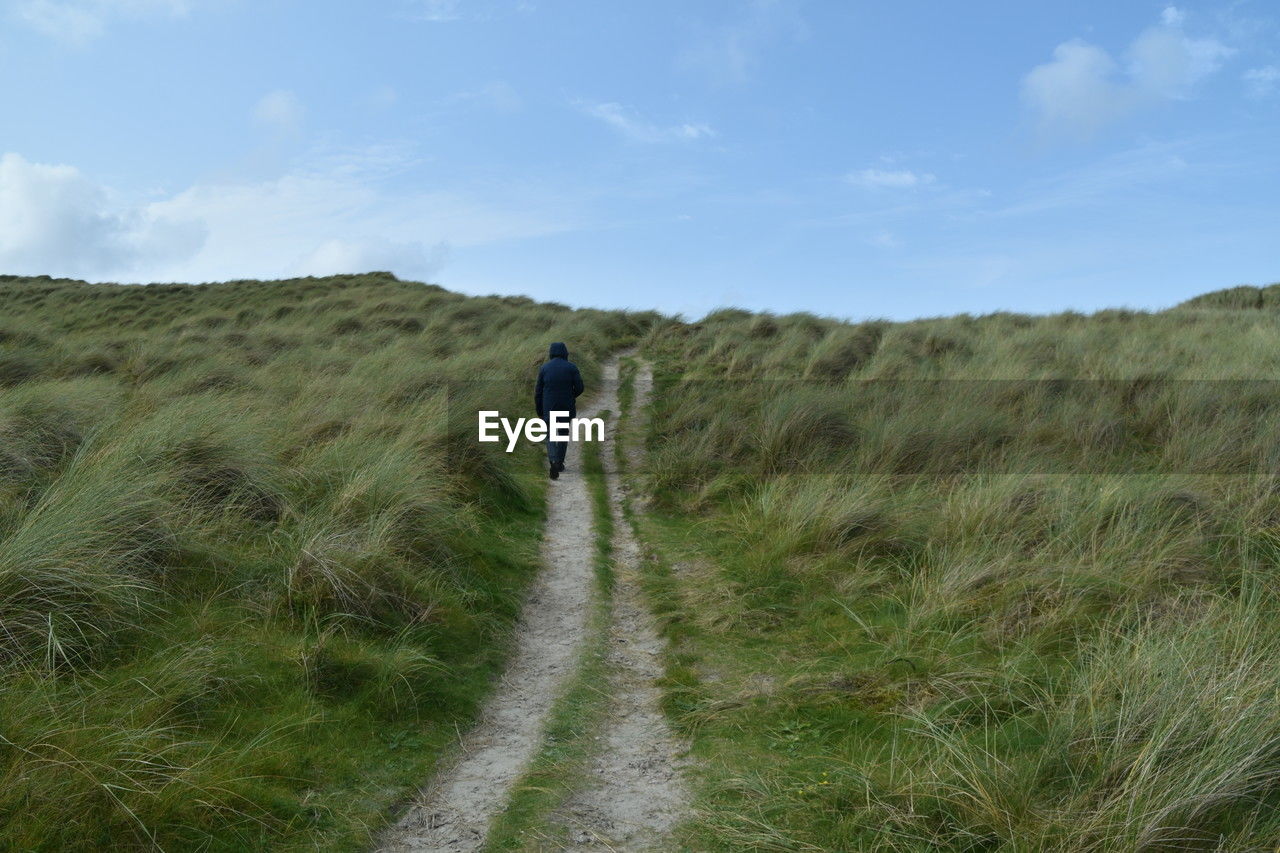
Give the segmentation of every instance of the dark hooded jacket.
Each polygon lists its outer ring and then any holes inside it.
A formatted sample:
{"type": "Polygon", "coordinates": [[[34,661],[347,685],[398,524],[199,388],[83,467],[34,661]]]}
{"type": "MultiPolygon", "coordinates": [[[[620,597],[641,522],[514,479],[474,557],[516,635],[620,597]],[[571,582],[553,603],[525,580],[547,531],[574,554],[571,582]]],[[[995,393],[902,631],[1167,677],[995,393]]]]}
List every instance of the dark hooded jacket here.
{"type": "Polygon", "coordinates": [[[548,361],[541,366],[537,379],[535,391],[535,404],[539,418],[546,420],[550,412],[567,411],[571,417],[576,417],[576,397],[583,393],[584,385],[578,369],[568,358],[568,351],[565,343],[557,342],[550,345],[548,361]]]}

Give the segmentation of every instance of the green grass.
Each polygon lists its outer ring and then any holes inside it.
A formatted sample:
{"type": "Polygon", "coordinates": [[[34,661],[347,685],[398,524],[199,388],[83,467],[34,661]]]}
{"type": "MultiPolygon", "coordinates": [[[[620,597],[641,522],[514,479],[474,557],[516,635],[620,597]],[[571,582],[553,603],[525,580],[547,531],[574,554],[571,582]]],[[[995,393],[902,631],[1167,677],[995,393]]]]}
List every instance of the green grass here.
{"type": "Polygon", "coordinates": [[[531,377],[551,340],[567,340],[589,383],[597,379],[603,356],[641,334],[654,316],[570,309],[519,298],[469,298],[383,274],[285,281],[136,287],[0,277],[0,668],[0,849],[146,848],[226,850],[363,848],[431,771],[432,765],[474,716],[503,657],[526,583],[537,568],[544,482],[536,448],[507,456],[474,442],[476,407],[525,412],[531,377]]]}
{"type": "MultiPolygon", "coordinates": [[[[699,758],[696,812],[680,841],[696,850],[1272,850],[1280,841],[1280,619],[1280,382],[1280,321],[1275,286],[1210,293],[1167,311],[964,316],[894,324],[720,311],[692,324],[648,314],[579,310],[517,298],[470,298],[377,273],[324,279],[135,287],[0,276],[0,849],[353,849],[366,846],[476,713],[505,654],[524,588],[536,568],[545,480],[537,447],[510,456],[474,441],[476,408],[528,411],[529,381],[549,341],[567,339],[591,386],[607,353],[639,341],[658,371],[642,476],[654,499],[640,527],[659,560],[647,564],[646,589],[669,642],[664,706],[699,758]]],[[[549,742],[492,841],[500,847],[523,844],[571,787],[586,758],[582,735],[605,697],[587,688],[599,649],[553,719],[549,742]]]]}
{"type": "Polygon", "coordinates": [[[851,324],[804,315],[781,317],[725,310],[696,323],[656,326],[643,348],[658,370],[645,477],[656,498],[642,531],[662,559],[651,565],[647,588],[670,642],[665,706],[700,758],[696,816],[681,841],[698,850],[1271,850],[1280,839],[1280,719],[1275,717],[1276,610],[1280,605],[1280,490],[1276,486],[1280,318],[1266,290],[1211,294],[1166,312],[967,317],[851,324]]]}

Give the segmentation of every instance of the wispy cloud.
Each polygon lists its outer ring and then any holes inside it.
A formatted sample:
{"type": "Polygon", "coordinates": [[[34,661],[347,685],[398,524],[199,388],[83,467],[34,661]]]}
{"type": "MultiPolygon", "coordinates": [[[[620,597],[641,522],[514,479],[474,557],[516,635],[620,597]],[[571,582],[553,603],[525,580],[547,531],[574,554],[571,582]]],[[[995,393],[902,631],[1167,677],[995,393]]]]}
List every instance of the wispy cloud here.
{"type": "Polygon", "coordinates": [[[1197,83],[1217,71],[1234,50],[1213,37],[1191,38],[1184,30],[1186,14],[1171,5],[1163,10],[1159,23],[1140,33],[1128,47],[1123,65],[1102,48],[1077,39],[1060,44],[1055,48],[1052,60],[1031,70],[1022,80],[1022,98],[1036,115],[1041,131],[1048,136],[1064,136],[1087,140],[1102,128],[1148,104],[1189,98],[1197,83]]]}
{"type": "Polygon", "coordinates": [[[429,281],[446,265],[452,249],[444,240],[431,246],[417,241],[394,241],[374,236],[364,240],[353,240],[337,238],[326,240],[299,260],[296,266],[296,275],[318,276],[386,270],[408,277],[429,281]]]}
{"type": "Polygon", "coordinates": [[[457,20],[461,17],[460,0],[415,0],[414,4],[415,8],[413,15],[419,20],[431,22],[445,22],[457,20]]]}
{"type": "Polygon", "coordinates": [[[766,50],[779,42],[800,40],[807,36],[808,29],[798,10],[796,0],[752,0],[745,4],[745,14],[733,21],[708,32],[677,56],[677,67],[702,74],[716,84],[741,84],[749,78],[766,50]]]}
{"type": "Polygon", "coordinates": [[[1268,65],[1247,70],[1242,76],[1247,86],[1250,95],[1258,98],[1265,97],[1273,93],[1280,85],[1280,66],[1268,65]]]}
{"type": "Polygon", "coordinates": [[[102,35],[112,18],[127,17],[141,18],[157,16],[178,17],[187,14],[193,6],[193,0],[11,0],[8,5],[10,13],[20,21],[50,37],[73,44],[83,44],[102,35]]]}
{"type": "Polygon", "coordinates": [[[294,92],[282,89],[267,93],[256,104],[253,111],[254,121],[261,127],[279,135],[291,135],[300,131],[305,113],[304,107],[294,92]]]}
{"type": "Polygon", "coordinates": [[[530,0],[400,0],[403,9],[407,9],[406,16],[411,20],[432,23],[447,23],[459,21],[485,21],[509,13],[528,13],[536,11],[536,4],[530,0]]]}
{"type": "Polygon", "coordinates": [[[912,189],[932,185],[937,181],[934,174],[904,169],[890,169],[868,168],[846,174],[845,180],[853,185],[873,189],[912,189]]]}
{"type": "Polygon", "coordinates": [[[867,237],[867,243],[875,247],[889,249],[900,248],[903,242],[892,232],[886,229],[881,229],[874,232],[867,237]]]}
{"type": "Polygon", "coordinates": [[[579,102],[575,105],[587,115],[603,122],[625,137],[635,142],[646,143],[664,143],[700,140],[714,136],[716,132],[708,125],[701,122],[687,122],[669,125],[659,125],[644,119],[627,107],[613,102],[595,103],[579,102]]]}
{"type": "Polygon", "coordinates": [[[505,81],[499,80],[490,82],[473,89],[457,92],[445,99],[447,103],[475,105],[501,112],[511,112],[520,108],[522,102],[519,94],[514,87],[505,81]]]}
{"type": "Polygon", "coordinates": [[[1188,143],[1152,143],[1123,151],[1091,164],[1029,183],[1019,193],[1020,197],[1006,205],[978,213],[979,217],[1020,217],[1071,208],[1108,207],[1121,195],[1131,200],[1141,194],[1186,176],[1192,168],[1187,159],[1192,145],[1188,143]]]}
{"type": "Polygon", "coordinates": [[[382,110],[389,109],[395,106],[400,98],[399,90],[390,85],[384,85],[376,88],[365,95],[362,100],[365,105],[372,108],[382,110]]]}

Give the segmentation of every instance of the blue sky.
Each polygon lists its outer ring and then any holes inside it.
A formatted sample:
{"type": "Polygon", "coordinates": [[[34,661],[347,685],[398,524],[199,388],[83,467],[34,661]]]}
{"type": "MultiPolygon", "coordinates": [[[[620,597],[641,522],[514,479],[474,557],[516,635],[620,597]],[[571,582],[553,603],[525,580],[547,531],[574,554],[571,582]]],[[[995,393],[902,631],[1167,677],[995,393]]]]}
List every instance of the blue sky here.
{"type": "Polygon", "coordinates": [[[383,269],[470,293],[518,293],[580,305],[661,309],[693,316],[722,305],[856,317],[1165,306],[1207,289],[1280,280],[1280,8],[1269,2],[977,2],[814,0],[368,0],[0,0],[0,271],[123,281],[203,281],[383,269]]]}

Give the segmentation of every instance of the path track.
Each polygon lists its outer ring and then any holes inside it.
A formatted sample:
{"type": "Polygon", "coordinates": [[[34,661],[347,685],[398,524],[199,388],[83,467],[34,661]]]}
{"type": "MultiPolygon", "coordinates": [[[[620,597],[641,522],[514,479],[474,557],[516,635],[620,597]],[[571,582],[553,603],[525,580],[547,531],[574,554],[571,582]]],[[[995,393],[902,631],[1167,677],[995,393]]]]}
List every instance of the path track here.
{"type": "MultiPolygon", "coordinates": [[[[548,491],[547,533],[543,542],[544,569],[532,586],[517,629],[516,649],[507,670],[475,728],[461,740],[458,757],[438,774],[400,821],[384,836],[380,850],[461,853],[480,850],[492,821],[504,809],[512,789],[536,755],[551,708],[579,663],[594,598],[592,504],[579,457],[548,491]]],[[[614,452],[618,406],[618,359],[605,365],[600,391],[579,415],[592,417],[605,410],[613,411],[602,451],[615,527],[616,581],[612,600],[610,702],[587,783],[552,820],[567,828],[576,850],[663,850],[662,842],[683,813],[688,797],[678,767],[680,748],[671,735],[658,703],[660,695],[654,681],[661,673],[661,642],[636,583],[640,552],[629,522],[622,514],[624,494],[614,452]]],[[[652,382],[647,365],[638,378],[633,411],[641,412],[652,382]]]]}
{"type": "MultiPolygon", "coordinates": [[[[569,827],[575,850],[592,851],[669,850],[670,831],[687,815],[689,795],[681,770],[687,747],[674,737],[661,708],[661,691],[656,682],[663,674],[661,654],[665,646],[643,597],[639,576],[643,555],[623,505],[629,491],[620,474],[613,445],[618,439],[615,419],[603,453],[611,513],[614,523],[614,586],[612,591],[609,659],[611,700],[589,776],[589,786],[574,793],[555,820],[569,827]]],[[[641,363],[635,380],[630,433],[635,439],[624,447],[627,467],[635,471],[642,452],[642,417],[652,389],[652,371],[648,363],[641,363]]]]}
{"type": "MultiPolygon", "coordinates": [[[[383,851],[443,851],[461,853],[481,848],[489,825],[505,806],[512,787],[524,772],[540,744],[544,725],[553,704],[578,663],[594,594],[592,506],[580,459],[570,460],[570,468],[548,489],[547,528],[542,547],[544,568],[532,585],[518,626],[515,654],[476,727],[463,738],[457,760],[443,770],[383,840],[383,851]],[[556,537],[555,531],[572,533],[556,537]]],[[[578,415],[591,417],[606,409],[617,410],[618,364],[613,359],[605,368],[600,391],[578,415]]]]}

